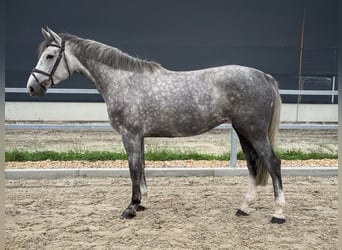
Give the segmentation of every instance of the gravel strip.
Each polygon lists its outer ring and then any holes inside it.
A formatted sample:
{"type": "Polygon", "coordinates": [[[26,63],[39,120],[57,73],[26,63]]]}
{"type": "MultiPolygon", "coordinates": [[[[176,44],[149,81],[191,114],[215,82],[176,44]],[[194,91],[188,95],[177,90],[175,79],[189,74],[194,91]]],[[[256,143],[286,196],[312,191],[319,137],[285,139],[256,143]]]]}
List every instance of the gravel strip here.
{"type": "MultiPolygon", "coordinates": [[[[48,160],[35,162],[30,161],[24,162],[6,162],[5,167],[7,169],[21,169],[32,168],[36,169],[47,168],[57,169],[64,168],[71,168],[69,169],[78,168],[128,168],[128,162],[124,160],[108,161],[97,161],[93,162],[87,161],[53,161],[48,160]]],[[[146,167],[153,168],[171,168],[175,167],[180,168],[224,168],[229,166],[229,161],[202,161],[186,160],[184,161],[146,161],[146,167]]],[[[321,160],[282,160],[282,167],[338,167],[338,159],[323,159],[321,160]]],[[[246,161],[238,161],[238,167],[246,167],[246,161]]]]}

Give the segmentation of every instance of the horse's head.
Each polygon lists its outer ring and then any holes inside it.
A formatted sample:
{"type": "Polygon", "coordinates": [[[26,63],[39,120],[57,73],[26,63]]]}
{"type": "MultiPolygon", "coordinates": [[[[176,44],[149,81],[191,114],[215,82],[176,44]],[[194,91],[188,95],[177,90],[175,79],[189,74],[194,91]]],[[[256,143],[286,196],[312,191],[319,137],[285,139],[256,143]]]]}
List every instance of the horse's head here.
{"type": "Polygon", "coordinates": [[[39,51],[39,60],[36,66],[32,71],[30,76],[28,80],[27,87],[28,93],[32,96],[41,96],[45,94],[48,88],[52,87],[57,84],[61,81],[67,79],[70,75],[70,71],[67,58],[65,52],[65,43],[64,39],[49,28],[43,29],[42,27],[42,33],[45,39],[41,45],[39,51]]]}

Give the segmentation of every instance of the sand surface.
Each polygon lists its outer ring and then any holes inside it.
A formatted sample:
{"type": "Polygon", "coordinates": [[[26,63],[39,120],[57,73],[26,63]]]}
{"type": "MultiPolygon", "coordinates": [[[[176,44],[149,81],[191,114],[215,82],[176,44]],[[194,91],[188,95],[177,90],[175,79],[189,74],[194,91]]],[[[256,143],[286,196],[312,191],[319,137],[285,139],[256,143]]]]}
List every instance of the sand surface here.
{"type": "Polygon", "coordinates": [[[337,249],[337,178],[285,177],[284,184],[287,203],[285,213],[287,220],[285,224],[277,225],[269,223],[273,210],[273,193],[271,185],[259,188],[259,197],[250,215],[242,218],[234,215],[242,200],[247,189],[247,177],[192,177],[188,178],[148,178],[149,192],[148,209],[138,213],[137,217],[131,220],[120,220],[121,211],[127,206],[130,199],[130,180],[126,178],[110,179],[67,178],[52,180],[8,180],[6,184],[6,249],[273,249],[337,249]]]}

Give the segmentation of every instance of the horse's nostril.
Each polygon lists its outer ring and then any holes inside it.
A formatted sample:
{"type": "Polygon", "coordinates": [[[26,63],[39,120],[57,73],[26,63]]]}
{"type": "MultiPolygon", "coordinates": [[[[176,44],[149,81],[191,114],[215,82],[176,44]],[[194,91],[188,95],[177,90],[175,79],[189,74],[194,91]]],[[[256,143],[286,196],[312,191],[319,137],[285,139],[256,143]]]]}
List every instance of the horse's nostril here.
{"type": "Polygon", "coordinates": [[[34,92],[34,88],[30,86],[29,89],[30,93],[33,93],[34,92]]]}

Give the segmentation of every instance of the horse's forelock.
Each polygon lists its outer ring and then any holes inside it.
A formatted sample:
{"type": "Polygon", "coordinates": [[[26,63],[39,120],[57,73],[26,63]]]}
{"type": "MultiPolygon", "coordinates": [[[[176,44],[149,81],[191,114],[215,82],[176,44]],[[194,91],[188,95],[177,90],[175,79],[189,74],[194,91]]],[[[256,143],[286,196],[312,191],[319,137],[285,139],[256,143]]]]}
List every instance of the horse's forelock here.
{"type": "MultiPolygon", "coordinates": [[[[42,54],[46,48],[49,44],[55,43],[55,41],[51,38],[45,38],[40,44],[38,47],[38,57],[40,58],[42,54]]],[[[60,34],[59,35],[65,40],[70,39],[76,36],[74,36],[64,33],[60,34]]]]}

